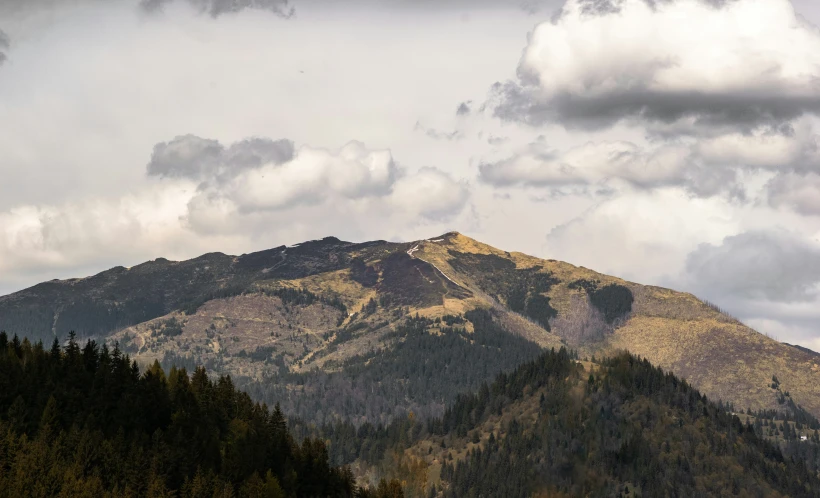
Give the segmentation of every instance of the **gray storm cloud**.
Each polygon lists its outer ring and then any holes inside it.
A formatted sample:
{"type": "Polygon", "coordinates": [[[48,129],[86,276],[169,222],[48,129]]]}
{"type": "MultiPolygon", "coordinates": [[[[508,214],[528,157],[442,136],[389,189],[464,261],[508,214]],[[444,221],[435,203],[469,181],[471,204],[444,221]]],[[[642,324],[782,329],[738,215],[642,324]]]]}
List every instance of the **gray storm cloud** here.
{"type": "MultiPolygon", "coordinates": [[[[294,9],[290,4],[290,0],[120,0],[124,3],[132,4],[143,10],[151,12],[160,10],[165,6],[178,1],[187,3],[201,12],[206,13],[214,17],[246,10],[255,10],[271,12],[281,17],[291,17],[294,13],[294,9]]],[[[85,4],[102,4],[109,3],[104,0],[3,0],[0,4],[0,12],[12,15],[21,12],[52,10],[57,8],[79,6],[85,4]]]]}
{"type": "Polygon", "coordinates": [[[765,189],[768,197],[768,201],[771,206],[777,208],[787,208],[802,215],[811,216],[820,215],[820,176],[816,173],[791,173],[778,174],[767,183],[765,189]]]}
{"type": "Polygon", "coordinates": [[[7,34],[0,29],[0,66],[6,61],[7,57],[6,52],[10,46],[10,40],[7,34]]]}
{"type": "Polygon", "coordinates": [[[805,302],[815,299],[820,281],[820,246],[788,232],[774,231],[751,231],[725,238],[720,245],[703,244],[689,254],[686,260],[685,271],[692,287],[700,290],[702,294],[732,298],[767,300],[777,302],[805,302]]]}
{"type": "Polygon", "coordinates": [[[496,83],[492,88],[493,96],[501,102],[494,110],[494,115],[503,120],[521,122],[535,127],[554,122],[561,123],[567,127],[593,130],[606,128],[626,118],[666,124],[693,117],[695,127],[711,128],[727,126],[735,126],[748,131],[761,124],[780,124],[808,113],[815,114],[820,110],[820,92],[816,95],[797,96],[786,93],[766,95],[740,89],[736,92],[712,94],[696,91],[678,93],[658,92],[647,87],[637,88],[595,96],[580,96],[567,93],[556,94],[548,100],[542,100],[538,89],[512,82],[496,83]]]}
{"type": "MultiPolygon", "coordinates": [[[[579,0],[578,4],[581,6],[582,13],[589,15],[607,15],[620,13],[622,4],[624,4],[624,0],[579,0]]],[[[699,0],[705,4],[710,5],[716,8],[721,8],[732,2],[738,0],[699,0]]],[[[643,0],[649,7],[656,8],[676,1],[678,0],[643,0]]]]}
{"type": "Polygon", "coordinates": [[[227,148],[215,140],[201,138],[190,134],[177,137],[170,141],[155,145],[150,161],[147,166],[147,175],[152,176],[189,179],[199,181],[210,179],[230,178],[247,169],[256,168],[266,164],[279,165],[294,159],[294,143],[286,139],[274,140],[263,138],[251,138],[233,144],[227,148]]]}
{"type": "MultiPolygon", "coordinates": [[[[288,0],[184,0],[201,12],[206,13],[214,17],[226,14],[234,13],[249,9],[271,12],[278,16],[285,18],[291,17],[296,10],[290,5],[288,0]]],[[[139,4],[142,9],[153,12],[154,11],[161,10],[164,6],[174,2],[176,0],[141,0],[139,4]]]]}

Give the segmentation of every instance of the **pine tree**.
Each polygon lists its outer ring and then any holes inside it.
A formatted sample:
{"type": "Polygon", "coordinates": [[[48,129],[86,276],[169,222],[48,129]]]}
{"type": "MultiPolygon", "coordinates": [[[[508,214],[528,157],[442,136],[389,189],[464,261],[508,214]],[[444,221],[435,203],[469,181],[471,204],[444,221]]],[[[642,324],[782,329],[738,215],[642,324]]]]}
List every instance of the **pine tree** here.
{"type": "Polygon", "coordinates": [[[39,436],[45,441],[51,441],[51,440],[59,429],[58,413],[56,400],[52,394],[48,399],[40,419],[39,426],[39,436]]]}

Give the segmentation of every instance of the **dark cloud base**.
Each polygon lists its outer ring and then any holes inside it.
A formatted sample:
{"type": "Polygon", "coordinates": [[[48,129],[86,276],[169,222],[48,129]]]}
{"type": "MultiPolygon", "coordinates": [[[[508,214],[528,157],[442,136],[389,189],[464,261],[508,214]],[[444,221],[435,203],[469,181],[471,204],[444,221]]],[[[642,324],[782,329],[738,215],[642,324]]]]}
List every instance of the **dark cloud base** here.
{"type": "Polygon", "coordinates": [[[754,231],[726,237],[720,245],[704,244],[688,255],[686,262],[687,277],[701,293],[712,295],[716,294],[739,299],[754,299],[785,303],[792,302],[809,302],[817,297],[816,287],[820,282],[820,250],[814,245],[791,233],[776,231],[754,231]]]}
{"type": "MultiPolygon", "coordinates": [[[[283,18],[289,18],[293,16],[295,12],[294,8],[289,6],[289,0],[185,0],[190,4],[202,12],[207,13],[213,17],[218,17],[225,14],[236,13],[248,9],[253,9],[271,12],[283,18]]],[[[141,0],[139,6],[144,10],[151,12],[161,10],[164,6],[174,2],[176,0],[141,0]]]]}
{"type": "MultiPolygon", "coordinates": [[[[581,10],[583,14],[588,15],[602,16],[620,13],[624,0],[580,0],[581,10]]],[[[700,0],[705,4],[710,5],[716,8],[722,8],[728,4],[738,0],[700,0]]],[[[645,3],[654,9],[661,4],[665,4],[672,3],[677,0],[644,0],[645,3]]]]}
{"type": "Polygon", "coordinates": [[[10,46],[10,40],[8,36],[4,31],[0,30],[0,66],[7,60],[7,56],[5,52],[10,46]]]}
{"type": "Polygon", "coordinates": [[[456,115],[461,116],[469,115],[471,112],[471,107],[472,101],[466,101],[461,103],[460,103],[456,111],[456,115]]]}
{"type": "Polygon", "coordinates": [[[806,97],[789,95],[785,93],[760,95],[751,93],[709,94],[697,92],[683,93],[661,93],[641,90],[609,94],[600,98],[585,98],[564,94],[547,101],[538,100],[536,89],[513,82],[493,84],[490,98],[498,103],[493,109],[493,114],[502,120],[536,126],[557,122],[569,128],[593,130],[605,129],[624,119],[635,119],[668,124],[687,118],[695,118],[697,125],[706,128],[734,126],[743,131],[749,131],[761,125],[779,126],[802,115],[820,113],[820,95],[806,97]]]}
{"type": "Polygon", "coordinates": [[[177,137],[170,141],[156,144],[146,171],[149,176],[184,178],[200,181],[209,178],[229,178],[246,169],[257,168],[265,164],[282,164],[294,159],[294,143],[287,139],[273,140],[265,138],[251,138],[233,144],[227,148],[216,140],[201,138],[190,134],[177,137]]]}

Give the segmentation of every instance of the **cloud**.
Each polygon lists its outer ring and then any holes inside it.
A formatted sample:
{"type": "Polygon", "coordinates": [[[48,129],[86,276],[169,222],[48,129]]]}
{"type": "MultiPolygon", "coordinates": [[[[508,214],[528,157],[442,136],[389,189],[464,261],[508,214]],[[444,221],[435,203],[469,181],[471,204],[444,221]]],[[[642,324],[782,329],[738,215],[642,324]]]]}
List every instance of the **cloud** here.
{"type": "Polygon", "coordinates": [[[149,175],[172,179],[185,179],[199,182],[196,194],[187,202],[188,212],[185,218],[192,229],[204,233],[217,233],[232,226],[242,226],[241,218],[314,207],[331,206],[337,209],[348,203],[369,207],[381,214],[401,212],[403,216],[434,220],[444,220],[461,212],[469,198],[469,187],[436,168],[426,167],[410,175],[396,164],[389,150],[370,150],[362,142],[352,141],[337,150],[332,150],[303,146],[295,150],[291,141],[256,138],[238,142],[226,148],[217,141],[188,135],[156,145],[147,170],[149,175]]]}
{"type": "Polygon", "coordinates": [[[445,132],[423,126],[420,122],[416,122],[414,127],[414,131],[419,131],[424,132],[427,137],[437,140],[449,140],[447,141],[457,140],[463,138],[462,133],[458,130],[454,130],[451,132],[445,132]]]}
{"type": "Polygon", "coordinates": [[[697,247],[698,241],[719,242],[728,233],[737,233],[737,223],[734,219],[732,205],[720,198],[694,199],[675,187],[650,191],[637,191],[628,196],[616,196],[600,202],[572,219],[551,229],[547,236],[543,257],[562,260],[646,284],[662,284],[668,275],[678,275],[682,270],[686,255],[697,247]]]}
{"type": "Polygon", "coordinates": [[[671,187],[683,187],[691,196],[708,197],[722,194],[743,198],[743,192],[737,180],[737,171],[698,155],[689,144],[670,143],[654,147],[643,147],[627,141],[590,142],[564,151],[552,149],[542,142],[535,142],[507,158],[493,162],[484,162],[479,165],[479,179],[484,183],[497,187],[521,186],[539,188],[562,189],[566,187],[596,187],[605,191],[624,186],[641,190],[647,190],[671,187]]]}
{"type": "MultiPolygon", "coordinates": [[[[566,187],[593,186],[616,188],[623,185],[644,190],[671,187],[682,187],[691,195],[699,197],[726,195],[735,199],[745,199],[745,188],[740,179],[741,175],[765,171],[783,175],[794,173],[820,172],[820,139],[808,122],[798,121],[778,127],[760,126],[746,133],[734,132],[707,137],[687,137],[675,140],[652,141],[641,145],[627,141],[592,141],[564,150],[551,148],[543,141],[533,142],[500,160],[485,160],[479,164],[479,179],[484,183],[497,187],[516,186],[557,189],[566,187]]],[[[783,193],[796,184],[786,180],[793,176],[779,176],[769,185],[770,193],[783,193]]],[[[772,195],[773,202],[781,203],[779,195],[772,195]]]]}
{"type": "Polygon", "coordinates": [[[438,220],[445,220],[463,209],[467,203],[470,195],[468,185],[463,182],[457,182],[447,173],[432,167],[424,167],[416,174],[405,178],[396,184],[391,200],[394,205],[410,213],[423,217],[438,220]]]}
{"type": "Polygon", "coordinates": [[[449,221],[460,215],[469,201],[470,193],[466,184],[435,168],[422,168],[418,172],[400,175],[388,181],[383,175],[362,171],[362,163],[355,164],[331,158],[330,164],[323,165],[313,162],[315,158],[299,158],[303,153],[300,148],[300,154],[278,174],[258,169],[239,176],[235,182],[221,188],[208,188],[191,197],[182,220],[186,228],[203,236],[254,234],[263,232],[273,226],[306,223],[312,236],[350,230],[358,228],[376,238],[384,238],[384,231],[410,231],[413,226],[449,221]],[[314,170],[301,175],[301,168],[314,170]],[[331,173],[327,166],[336,167],[331,173]]]}
{"type": "Polygon", "coordinates": [[[5,51],[9,49],[10,45],[10,40],[7,34],[0,29],[0,66],[7,60],[7,56],[5,51]]]}
{"type": "Polygon", "coordinates": [[[699,289],[708,295],[781,302],[809,301],[816,298],[820,279],[820,245],[785,231],[750,231],[726,237],[720,244],[702,244],[687,256],[685,267],[686,278],[691,282],[691,287],[699,289]]]}
{"type": "Polygon", "coordinates": [[[790,209],[803,215],[820,215],[820,173],[784,173],[775,176],[767,183],[765,188],[769,204],[773,207],[790,209]]]}
{"type": "MultiPolygon", "coordinates": [[[[580,5],[583,14],[596,16],[613,14],[617,14],[621,12],[621,7],[625,0],[579,0],[578,4],[580,5]]],[[[705,4],[716,8],[720,8],[736,0],[697,0],[705,4]]],[[[667,4],[676,0],[643,0],[649,8],[654,8],[659,4],[667,4]]],[[[560,17],[561,13],[559,10],[558,16],[560,17]]]]}
{"type": "Polygon", "coordinates": [[[390,193],[401,173],[388,150],[368,150],[362,143],[353,141],[336,151],[332,151],[302,146],[289,162],[281,163],[265,163],[253,168],[240,171],[229,179],[220,181],[204,190],[204,195],[218,194],[232,201],[240,211],[247,212],[286,209],[300,205],[318,203],[332,196],[354,199],[383,196],[390,193]]]}
{"type": "Polygon", "coordinates": [[[408,238],[446,231],[446,224],[457,218],[468,223],[469,185],[438,169],[427,166],[411,173],[398,167],[389,150],[370,149],[355,140],[336,150],[302,146],[282,157],[282,146],[291,142],[254,138],[223,147],[218,141],[187,135],[157,145],[149,168],[156,180],[123,196],[94,197],[52,205],[26,205],[0,212],[0,274],[4,274],[6,285],[20,275],[38,275],[50,279],[77,268],[91,267],[96,269],[163,256],[172,258],[189,257],[215,250],[242,252],[331,235],[366,240],[397,235],[408,238]]]}
{"type": "Polygon", "coordinates": [[[471,112],[471,107],[472,101],[466,101],[461,103],[460,103],[456,111],[456,115],[460,116],[469,115],[471,112]]]}
{"type": "MultiPolygon", "coordinates": [[[[189,5],[202,13],[206,13],[215,18],[225,14],[236,13],[245,10],[255,10],[271,12],[280,17],[288,18],[294,15],[294,8],[289,5],[289,0],[183,0],[189,5]]],[[[77,7],[89,4],[97,4],[102,5],[109,2],[102,0],[5,0],[0,6],[0,12],[13,13],[51,10],[63,7],[77,7]]],[[[147,12],[158,12],[168,5],[173,4],[176,0],[126,0],[125,5],[135,5],[140,9],[147,12]]]]}
{"type": "Polygon", "coordinates": [[[216,140],[205,139],[192,135],[184,135],[156,145],[147,168],[147,175],[152,176],[178,178],[188,178],[194,180],[218,179],[226,177],[233,177],[245,169],[256,168],[269,164],[278,165],[292,160],[294,156],[294,144],[286,139],[275,140],[260,138],[252,138],[233,144],[227,149],[216,140]]]}
{"type": "Polygon", "coordinates": [[[696,154],[710,164],[721,164],[778,171],[820,172],[820,136],[816,135],[808,122],[798,122],[796,127],[789,123],[776,128],[764,127],[744,133],[736,131],[698,140],[694,147],[696,154]]]}
{"type": "MultiPolygon", "coordinates": [[[[414,224],[449,220],[460,214],[468,202],[470,195],[468,186],[440,170],[429,167],[388,180],[380,173],[374,174],[360,170],[361,164],[350,164],[331,173],[323,166],[313,162],[313,158],[301,159],[297,158],[279,174],[260,170],[241,175],[235,182],[223,188],[208,188],[191,198],[185,218],[187,225],[196,232],[207,234],[260,230],[259,220],[282,220],[311,218],[314,214],[343,223],[355,219],[380,224],[379,220],[393,220],[398,224],[414,224]],[[314,168],[303,175],[300,170],[314,168]]],[[[338,160],[332,160],[330,166],[343,166],[338,160]]]]}
{"type": "Polygon", "coordinates": [[[699,128],[732,125],[746,130],[762,124],[778,123],[820,110],[820,32],[797,15],[789,0],[734,0],[716,8],[713,1],[679,0],[672,2],[629,0],[614,2],[568,0],[556,20],[539,24],[531,34],[518,67],[518,80],[493,85],[490,102],[500,119],[539,125],[556,121],[568,127],[603,128],[625,119],[668,124],[691,119],[699,128]]]}
{"type": "Polygon", "coordinates": [[[550,148],[544,143],[536,142],[529,144],[524,150],[504,160],[492,163],[479,164],[479,177],[482,181],[497,186],[550,186],[589,185],[605,182],[614,176],[638,187],[654,187],[683,184],[685,180],[686,161],[689,154],[688,148],[671,146],[648,152],[632,143],[620,141],[606,142],[589,142],[562,152],[550,148]]]}
{"type": "Polygon", "coordinates": [[[10,276],[22,272],[34,272],[45,275],[56,270],[88,264],[113,266],[131,260],[137,255],[153,254],[156,248],[166,248],[186,243],[197,245],[179,230],[179,218],[185,214],[186,206],[185,188],[179,184],[127,195],[114,199],[99,198],[68,202],[61,205],[22,206],[0,213],[0,271],[10,276]]]}
{"type": "Polygon", "coordinates": [[[490,134],[487,139],[487,143],[494,146],[502,145],[510,141],[509,137],[503,136],[497,136],[490,134]]]}
{"type": "MultiPolygon", "coordinates": [[[[236,13],[248,9],[267,11],[283,18],[289,18],[293,16],[295,9],[289,6],[289,0],[187,0],[187,3],[194,7],[202,13],[206,13],[215,18],[225,14],[236,13]]],[[[140,0],[139,6],[144,10],[150,12],[156,12],[175,0],[140,0]]]]}

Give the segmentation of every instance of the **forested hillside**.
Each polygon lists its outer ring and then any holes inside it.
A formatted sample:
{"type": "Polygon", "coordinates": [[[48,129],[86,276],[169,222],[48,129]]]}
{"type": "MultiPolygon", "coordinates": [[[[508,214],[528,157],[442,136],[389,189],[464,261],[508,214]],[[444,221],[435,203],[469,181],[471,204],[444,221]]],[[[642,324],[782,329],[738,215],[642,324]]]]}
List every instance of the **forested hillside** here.
{"type": "MultiPolygon", "coordinates": [[[[322,497],[603,496],[767,496],[820,497],[820,422],[795,404],[790,412],[734,412],[732,406],[712,402],[683,380],[627,353],[592,361],[579,361],[577,354],[565,349],[550,350],[466,394],[457,395],[440,416],[396,415],[388,425],[342,421],[318,426],[296,419],[289,425],[278,405],[272,410],[236,389],[230,377],[213,377],[201,367],[190,374],[183,368],[164,371],[157,361],[143,371],[123,352],[90,342],[80,345],[72,335],[64,348],[55,341],[49,348],[0,333],[0,496],[322,497]]],[[[473,333],[490,348],[499,346],[491,334],[482,339],[481,319],[490,319],[490,314],[469,317],[479,326],[473,333]]],[[[436,388],[430,376],[419,375],[415,389],[436,388]]],[[[448,326],[457,326],[459,319],[451,315],[448,326]]]]}
{"type": "Polygon", "coordinates": [[[492,379],[499,372],[512,370],[519,365],[536,357],[542,351],[536,344],[506,331],[495,322],[492,314],[488,310],[476,309],[459,316],[449,315],[443,321],[420,317],[409,317],[395,327],[384,347],[345,360],[336,371],[327,372],[318,370],[296,373],[283,372],[280,376],[270,378],[268,382],[250,382],[240,384],[255,398],[272,403],[280,403],[286,413],[320,424],[340,420],[351,420],[355,422],[387,423],[394,417],[414,413],[419,417],[440,416],[457,395],[476,388],[482,383],[492,379]],[[467,332],[467,324],[473,329],[467,332]]]}
{"type": "Polygon", "coordinates": [[[356,463],[362,473],[376,472],[404,479],[409,496],[461,497],[466,496],[578,496],[599,497],[622,496],[763,496],[820,497],[820,424],[810,415],[800,423],[765,418],[774,414],[734,414],[728,407],[713,403],[686,382],[632,355],[623,354],[595,363],[577,361],[564,349],[547,353],[510,374],[500,374],[494,383],[482,386],[475,394],[461,396],[440,419],[420,420],[409,417],[382,428],[366,426],[357,430],[346,424],[327,426],[321,431],[331,442],[331,456],[338,462],[356,463]],[[771,437],[778,431],[785,437],[771,437]]]}
{"type": "Polygon", "coordinates": [[[50,349],[0,333],[0,497],[46,496],[253,497],[398,497],[397,484],[384,482],[374,490],[357,488],[349,469],[330,466],[324,441],[314,439],[294,440],[278,407],[272,411],[235,389],[228,377],[211,380],[202,368],[191,374],[174,368],[166,375],[157,363],[143,374],[127,355],[90,341],[81,347],[72,336],[64,350],[55,342],[50,349]]]}
{"type": "MultiPolygon", "coordinates": [[[[475,396],[461,400],[435,430],[442,435],[458,427],[467,432],[487,421],[492,410],[516,400],[532,403],[538,414],[532,426],[515,418],[499,427],[500,437],[491,432],[485,443],[469,450],[462,461],[445,463],[441,477],[449,484],[443,496],[452,497],[479,494],[499,496],[526,496],[534,490],[547,490],[577,496],[820,496],[817,463],[784,457],[779,449],[754,432],[754,428],[706,399],[686,383],[628,354],[607,360],[583,381],[584,370],[579,369],[568,380],[560,377],[542,380],[544,368],[537,364],[523,368],[517,377],[534,379],[519,385],[507,382],[494,384],[486,401],[475,396]],[[525,399],[527,385],[535,395],[525,399]]],[[[810,433],[816,445],[817,431],[810,433]]]]}

